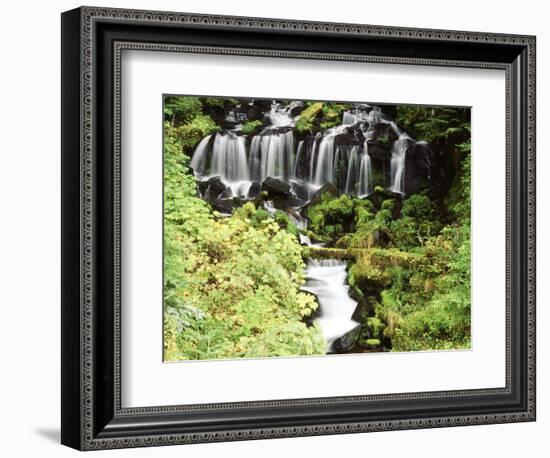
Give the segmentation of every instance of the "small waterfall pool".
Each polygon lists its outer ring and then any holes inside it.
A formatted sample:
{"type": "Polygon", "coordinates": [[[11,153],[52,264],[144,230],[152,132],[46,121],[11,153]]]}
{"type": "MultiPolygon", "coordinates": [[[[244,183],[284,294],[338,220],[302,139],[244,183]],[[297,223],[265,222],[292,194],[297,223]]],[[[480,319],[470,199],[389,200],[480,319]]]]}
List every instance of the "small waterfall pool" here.
{"type": "Polygon", "coordinates": [[[349,287],[346,283],[346,263],[341,261],[332,259],[321,260],[309,259],[306,271],[306,282],[301,289],[315,295],[319,303],[319,315],[315,321],[320,327],[327,342],[327,352],[331,352],[335,341],[359,325],[356,321],[351,319],[357,305],[356,301],[349,297],[348,293],[349,287]]]}

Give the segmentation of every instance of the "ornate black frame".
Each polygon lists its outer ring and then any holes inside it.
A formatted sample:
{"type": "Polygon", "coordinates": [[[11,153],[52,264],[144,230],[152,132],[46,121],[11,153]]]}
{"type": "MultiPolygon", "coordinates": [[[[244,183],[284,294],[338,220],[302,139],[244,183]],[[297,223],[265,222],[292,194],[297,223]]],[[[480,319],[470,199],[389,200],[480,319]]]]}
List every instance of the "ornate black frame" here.
{"type": "Polygon", "coordinates": [[[535,37],[526,36],[267,19],[81,7],[62,14],[62,444],[82,450],[389,430],[526,421],[535,421],[535,37]],[[120,407],[120,55],[126,49],[343,60],[502,69],[506,72],[507,134],[506,298],[507,320],[507,379],[506,388],[368,396],[134,408],[120,407]]]}

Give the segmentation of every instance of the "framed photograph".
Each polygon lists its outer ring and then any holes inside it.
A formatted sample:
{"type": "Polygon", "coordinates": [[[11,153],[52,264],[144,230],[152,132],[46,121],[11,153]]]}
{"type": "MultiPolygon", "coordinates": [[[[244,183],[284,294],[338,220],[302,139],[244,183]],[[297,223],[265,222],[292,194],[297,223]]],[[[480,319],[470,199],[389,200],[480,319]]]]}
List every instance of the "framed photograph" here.
{"type": "Polygon", "coordinates": [[[82,7],[62,14],[62,444],[83,450],[529,421],[535,418],[535,37],[498,34],[82,7]]]}

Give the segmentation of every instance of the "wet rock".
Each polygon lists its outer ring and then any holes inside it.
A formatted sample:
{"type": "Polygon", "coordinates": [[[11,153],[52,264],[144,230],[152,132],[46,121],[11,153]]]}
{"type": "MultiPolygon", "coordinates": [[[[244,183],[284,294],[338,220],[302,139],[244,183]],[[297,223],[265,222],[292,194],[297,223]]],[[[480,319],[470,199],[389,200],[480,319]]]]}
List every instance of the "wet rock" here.
{"type": "Polygon", "coordinates": [[[259,183],[255,182],[253,182],[250,187],[247,194],[248,198],[254,198],[258,197],[261,191],[261,186],[259,183]]]}
{"type": "Polygon", "coordinates": [[[303,199],[298,198],[291,190],[291,186],[283,181],[272,177],[267,177],[261,185],[261,196],[263,200],[270,200],[277,209],[285,210],[290,207],[296,207],[301,206],[305,203],[303,199]]]}
{"type": "Polygon", "coordinates": [[[334,197],[339,197],[340,193],[337,188],[333,183],[326,183],[314,193],[311,196],[311,197],[305,206],[304,206],[302,214],[306,215],[309,208],[318,204],[321,202],[321,195],[325,194],[329,194],[334,197]]]}
{"type": "Polygon", "coordinates": [[[376,144],[368,145],[368,153],[370,157],[376,160],[383,161],[387,161],[391,160],[391,146],[385,145],[384,146],[376,144]]]}
{"type": "Polygon", "coordinates": [[[268,99],[254,99],[252,103],[254,107],[258,108],[262,113],[270,112],[272,100],[268,99]]]}
{"type": "Polygon", "coordinates": [[[289,113],[291,117],[295,117],[301,113],[304,109],[305,107],[304,103],[300,101],[295,101],[293,106],[289,113]]]}
{"type": "Polygon", "coordinates": [[[231,189],[232,188],[227,187],[224,191],[217,196],[220,199],[230,199],[233,197],[233,193],[231,189]]]}
{"type": "Polygon", "coordinates": [[[347,133],[336,135],[334,138],[334,142],[335,146],[345,146],[349,145],[352,146],[357,145],[361,145],[365,142],[365,137],[360,129],[348,129],[347,133]]]}
{"type": "Polygon", "coordinates": [[[234,200],[230,199],[214,199],[210,201],[210,205],[211,204],[213,209],[221,213],[226,214],[231,214],[236,205],[235,204],[234,200]]]}
{"type": "Polygon", "coordinates": [[[198,186],[200,194],[207,200],[211,200],[217,198],[225,191],[226,191],[227,187],[222,181],[220,176],[216,176],[200,182],[199,181],[198,186]]]}
{"type": "Polygon", "coordinates": [[[427,189],[437,184],[437,179],[440,174],[439,168],[442,166],[437,162],[437,158],[430,146],[424,142],[417,142],[410,148],[407,151],[405,159],[405,167],[404,188],[405,194],[409,195],[417,192],[422,189],[427,189]]]}
{"type": "Polygon", "coordinates": [[[325,194],[329,194],[334,197],[339,197],[340,194],[336,186],[332,183],[326,183],[313,194],[311,199],[309,205],[314,205],[320,202],[321,198],[321,195],[325,194]]]}
{"type": "Polygon", "coordinates": [[[261,186],[261,191],[266,192],[269,197],[287,198],[291,197],[291,189],[289,184],[275,178],[267,177],[264,181],[261,186]]]}
{"type": "Polygon", "coordinates": [[[359,337],[360,327],[358,324],[355,328],[350,331],[334,341],[332,347],[332,351],[338,353],[347,353],[353,350],[356,344],[358,337],[359,337]]]}
{"type": "Polygon", "coordinates": [[[393,125],[389,123],[385,122],[371,123],[368,128],[366,133],[366,137],[368,144],[391,145],[399,137],[395,130],[393,125]]]}
{"type": "Polygon", "coordinates": [[[362,322],[366,321],[367,317],[372,314],[375,310],[376,303],[368,298],[362,296],[355,300],[358,300],[357,306],[351,318],[355,321],[362,322]]]}
{"type": "Polygon", "coordinates": [[[292,184],[292,190],[296,197],[306,202],[309,198],[309,188],[306,184],[295,182],[293,183],[292,184]]]}

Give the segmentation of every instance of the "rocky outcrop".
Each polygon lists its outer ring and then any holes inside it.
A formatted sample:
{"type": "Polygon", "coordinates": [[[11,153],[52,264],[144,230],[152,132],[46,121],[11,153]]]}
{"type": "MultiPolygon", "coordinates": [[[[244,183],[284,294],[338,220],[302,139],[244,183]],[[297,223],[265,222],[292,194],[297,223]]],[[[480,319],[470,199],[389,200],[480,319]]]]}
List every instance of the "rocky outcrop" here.
{"type": "Polygon", "coordinates": [[[368,152],[371,158],[382,161],[387,161],[391,159],[391,152],[393,143],[398,137],[392,124],[380,122],[381,123],[373,123],[369,125],[366,134],[366,138],[368,146],[368,152]]]}
{"type": "Polygon", "coordinates": [[[221,177],[216,176],[203,181],[198,182],[198,187],[200,195],[205,199],[210,201],[217,198],[228,189],[226,185],[222,182],[221,177]]]}
{"type": "Polygon", "coordinates": [[[253,182],[250,187],[248,191],[247,196],[249,198],[254,199],[260,195],[261,190],[261,186],[259,183],[255,182],[253,182]]]}
{"type": "Polygon", "coordinates": [[[268,177],[264,180],[261,186],[261,190],[267,193],[267,196],[273,198],[289,198],[291,195],[291,188],[289,184],[283,181],[276,178],[268,177]]]}
{"type": "Polygon", "coordinates": [[[356,344],[360,331],[360,327],[359,325],[353,329],[334,341],[332,345],[332,350],[337,353],[348,353],[352,351],[356,344]]]}

